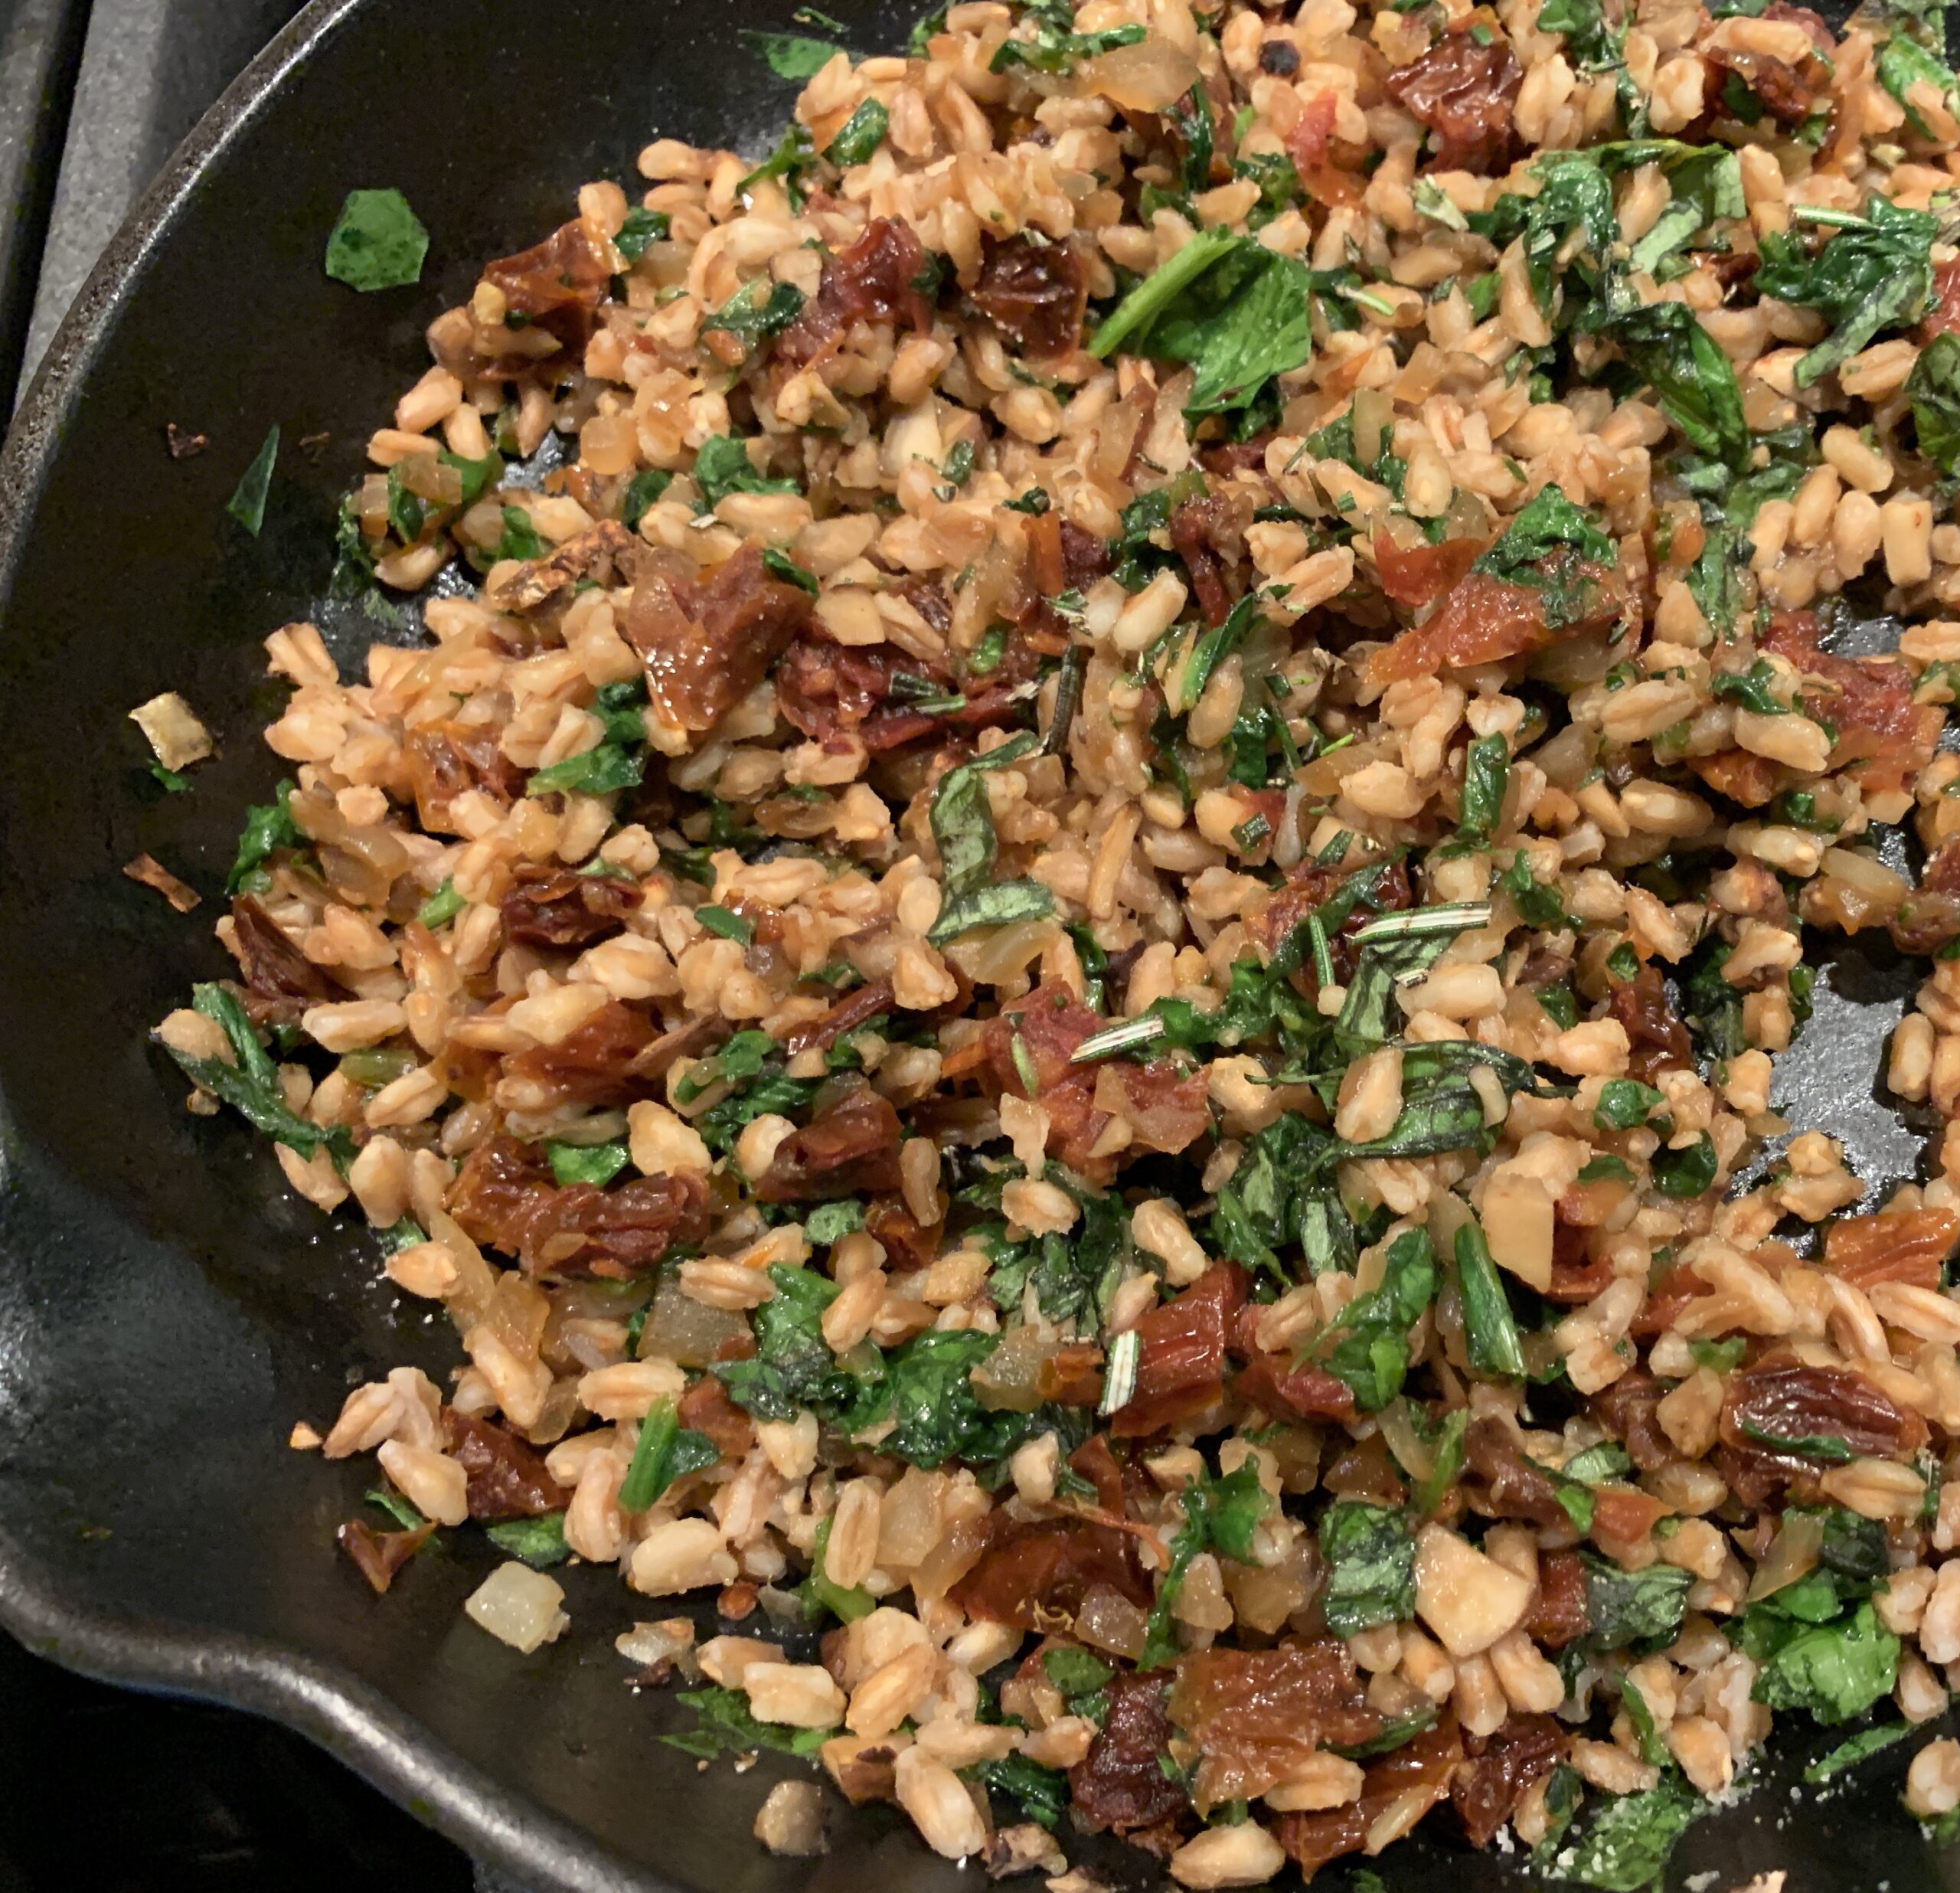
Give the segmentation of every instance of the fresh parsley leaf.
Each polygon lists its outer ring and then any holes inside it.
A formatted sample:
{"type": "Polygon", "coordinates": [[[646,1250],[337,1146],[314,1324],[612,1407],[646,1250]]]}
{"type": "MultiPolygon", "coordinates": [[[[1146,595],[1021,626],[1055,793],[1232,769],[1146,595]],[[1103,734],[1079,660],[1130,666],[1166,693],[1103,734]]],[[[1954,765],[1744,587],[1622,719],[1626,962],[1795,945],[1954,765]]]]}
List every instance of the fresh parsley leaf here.
{"type": "Polygon", "coordinates": [[[1089,345],[1090,354],[1106,359],[1120,348],[1133,355],[1184,363],[1195,369],[1195,380],[1185,411],[1192,418],[1250,406],[1272,378],[1305,365],[1312,351],[1308,272],[1298,263],[1221,227],[1204,230],[1138,285],[1102,324],[1089,345]]]}

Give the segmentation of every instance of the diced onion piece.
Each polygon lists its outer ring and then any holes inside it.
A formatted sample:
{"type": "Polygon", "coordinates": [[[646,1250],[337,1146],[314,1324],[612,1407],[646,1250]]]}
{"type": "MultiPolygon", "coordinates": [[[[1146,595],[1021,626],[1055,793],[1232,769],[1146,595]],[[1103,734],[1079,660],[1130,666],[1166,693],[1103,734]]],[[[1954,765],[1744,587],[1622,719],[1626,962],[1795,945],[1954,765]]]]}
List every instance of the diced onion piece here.
{"type": "Polygon", "coordinates": [[[466,1601],[463,1609],[472,1620],[493,1636],[527,1655],[557,1638],[570,1623],[562,1607],[564,1593],[558,1584],[545,1574],[513,1560],[494,1571],[466,1601]]]}
{"type": "Polygon", "coordinates": [[[168,770],[179,770],[212,754],[213,745],[208,732],[183,697],[175,692],[166,692],[147,701],[129,713],[130,719],[139,724],[160,763],[168,770]]]}

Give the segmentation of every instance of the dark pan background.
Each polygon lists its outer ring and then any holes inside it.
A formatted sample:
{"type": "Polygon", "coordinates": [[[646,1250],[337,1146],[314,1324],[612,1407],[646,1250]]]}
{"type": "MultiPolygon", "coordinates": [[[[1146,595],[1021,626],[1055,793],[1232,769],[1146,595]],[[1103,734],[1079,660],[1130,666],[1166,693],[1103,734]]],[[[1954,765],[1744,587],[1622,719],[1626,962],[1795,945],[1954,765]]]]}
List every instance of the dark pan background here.
{"type": "MultiPolygon", "coordinates": [[[[561,221],[581,181],[632,175],[632,155],[656,132],[760,151],[773,141],[792,96],[736,39],[740,26],[789,29],[792,0],[684,6],[672,0],[345,0],[305,13],[198,132],[93,279],[24,406],[0,471],[0,689],[13,740],[0,747],[0,1620],[40,1653],[92,1674],[257,1709],[300,1728],[447,1834],[544,1887],[940,1893],[974,1882],[926,1854],[889,1809],[838,1815],[832,1854],[815,1865],[773,1861],[748,1839],[754,1810],[789,1763],[706,1770],[653,1738],[688,1719],[664,1695],[629,1692],[612,1636],[669,1604],[634,1600],[609,1571],[564,1573],[575,1631],[525,1658],[468,1625],[458,1606],[493,1561],[479,1540],[420,1561],[380,1603],[332,1548],[367,1475],[284,1447],[293,1420],[329,1421],[349,1386],[403,1358],[444,1373],[456,1357],[446,1332],[387,1289],[369,1239],[291,1199],[266,1147],[234,1119],[193,1120],[143,1034],[194,979],[226,969],[208,930],[245,802],[264,799],[279,772],[256,735],[284,694],[263,677],[260,639],[288,618],[314,616],[351,670],[374,627],[321,598],[337,497],[361,469],[362,439],[425,364],[423,325],[469,289],[480,259],[521,247],[561,221]],[[403,188],[434,237],[420,288],[358,297],[321,273],[321,246],[348,188],[403,188]],[[222,753],[183,797],[162,794],[126,711],[163,688],[181,689],[219,735],[222,753]],[[274,421],[285,440],[263,535],[253,541],[224,518],[224,502],[274,421]],[[207,906],[185,921],[118,871],[145,849],[203,891],[207,906]],[[162,445],[166,422],[211,439],[201,458],[173,463],[162,445]]],[[[1896,1750],[1861,1770],[1854,1790],[1792,1803],[1786,1757],[1745,1806],[1694,1832],[1670,1878],[1794,1868],[1792,1893],[1922,1893],[1960,1884],[1895,1806],[1905,1756],[1896,1750]]],[[[1920,1141],[1873,1091],[1883,1039],[1914,982],[1909,968],[1846,954],[1830,969],[1816,1022],[1785,1068],[1793,1120],[1844,1133],[1868,1179],[1911,1174],[1920,1141]]],[[[1415,1892],[1510,1884],[1500,1862],[1429,1841],[1393,1856],[1393,1883],[1415,1892]]],[[[838,0],[861,51],[896,43],[912,8],[838,0]]],[[[1093,1846],[1083,1851],[1125,1888],[1160,1882],[1142,1855],[1093,1846]]]]}

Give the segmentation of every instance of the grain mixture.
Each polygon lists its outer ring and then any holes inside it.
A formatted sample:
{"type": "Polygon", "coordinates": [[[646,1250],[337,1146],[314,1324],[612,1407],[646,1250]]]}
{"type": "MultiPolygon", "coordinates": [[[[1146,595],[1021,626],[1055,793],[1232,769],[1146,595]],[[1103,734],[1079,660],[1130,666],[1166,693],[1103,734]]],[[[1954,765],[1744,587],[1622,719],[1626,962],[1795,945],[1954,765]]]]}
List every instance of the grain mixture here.
{"type": "MultiPolygon", "coordinates": [[[[308,623],[266,641],[292,697],[266,739],[292,775],[249,824],[219,935],[237,969],[158,1028],[207,1112],[233,1103],[272,1136],[293,1188],[387,1231],[391,1280],[447,1309],[468,1359],[446,1388],[403,1368],[351,1396],[323,1450],[377,1456],[401,1530],[350,1521],[341,1542],[378,1591],[432,1532],[481,1521],[514,1554],[469,1602],[479,1622],[528,1650],[565,1627],[554,1560],[610,1563],[645,1598],[713,1600],[724,1634],[656,1614],[620,1641],[647,1676],[688,1682],[699,1754],[770,1745],[813,1758],[852,1800],[895,1800],[940,1854],[1060,1875],[1072,1829],[1127,1835],[1187,1887],[1243,1886],[1389,1845],[1428,1816],[1605,1888],[1642,1886],[1695,1814],[1735,1791],[1779,1710],[1838,1724],[1894,1704],[1826,1773],[1940,1715],[1960,1666],[1960,757],[1939,747],[1960,665],[1960,89],[1909,11],[1835,31],[1788,0],[1413,0],[1272,11],[1187,0],[982,1],[926,22],[907,56],[828,60],[765,162],[662,139],[537,247],[499,261],[428,332],[436,365],[403,397],[341,521],[342,579],[424,597],[425,643],[378,642],[348,678],[308,623]],[[1872,1073],[1933,1130],[1925,1180],[1871,1202],[1828,1134],[1779,1117],[1775,1061],[1810,1015],[1812,938],[1850,932],[1924,959],[1925,983],[1872,1073]]],[[[824,1803],[796,1780],[771,1793],[757,1831],[788,1852],[823,1846],[824,1803]]],[[[1960,1819],[1960,1747],[1912,1757],[1912,1810],[1960,1819]]]]}

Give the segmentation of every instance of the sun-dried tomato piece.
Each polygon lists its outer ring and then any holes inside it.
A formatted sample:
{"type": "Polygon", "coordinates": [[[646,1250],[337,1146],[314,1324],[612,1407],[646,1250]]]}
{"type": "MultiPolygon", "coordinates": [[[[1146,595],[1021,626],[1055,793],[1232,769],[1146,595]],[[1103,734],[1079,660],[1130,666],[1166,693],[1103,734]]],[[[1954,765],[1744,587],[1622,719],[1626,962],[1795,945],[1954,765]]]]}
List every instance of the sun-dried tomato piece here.
{"type": "Polygon", "coordinates": [[[1214,1264],[1190,1287],[1144,1316],[1135,1327],[1139,1339],[1137,1375],[1132,1398],[1111,1417],[1109,1431],[1118,1437],[1141,1437],[1201,1414],[1222,1398],[1227,1345],[1236,1317],[1246,1297],[1244,1273],[1229,1263],[1214,1264]]]}
{"type": "Polygon", "coordinates": [[[1548,1473],[1525,1457],[1514,1434],[1502,1420],[1488,1414],[1472,1422],[1465,1440],[1466,1468],[1481,1487],[1476,1495],[1481,1509],[1499,1518],[1524,1520],[1541,1527],[1557,1527],[1570,1522],[1548,1473]]]}
{"type": "Polygon", "coordinates": [[[408,732],[403,748],[422,828],[431,833],[457,833],[451,813],[456,798],[469,791],[484,794],[500,808],[507,808],[523,790],[524,774],[501,752],[496,728],[447,719],[419,725],[408,732]]]}
{"type": "Polygon", "coordinates": [[[642,903],[639,887],[609,875],[581,875],[566,868],[527,863],[520,865],[499,902],[508,939],[516,943],[535,947],[578,947],[620,931],[626,916],[642,903]]]}
{"type": "Polygon", "coordinates": [[[1243,1399],[1270,1414],[1289,1414],[1300,1419],[1349,1419],[1355,1414],[1354,1390],[1339,1378],[1311,1364],[1295,1365],[1284,1354],[1261,1353],[1249,1362],[1234,1382],[1234,1391],[1243,1399]]]}
{"type": "Polygon", "coordinates": [[[1776,1353],[1737,1372],[1728,1379],[1719,1425],[1720,1439],[1736,1460],[1756,1476],[1751,1483],[1759,1489],[1765,1479],[1810,1482],[1831,1460],[1850,1456],[1908,1460],[1927,1442],[1928,1427],[1922,1416],[1897,1404],[1873,1382],[1852,1369],[1804,1365],[1787,1354],[1776,1353]],[[1820,1450],[1802,1450],[1825,1440],[1835,1443],[1820,1450]]]}
{"type": "Polygon", "coordinates": [[[676,1404],[676,1416],[681,1427],[704,1434],[725,1456],[743,1457],[753,1446],[756,1437],[751,1416],[730,1401],[723,1381],[713,1374],[706,1374],[691,1384],[676,1404]]]}
{"type": "Polygon", "coordinates": [[[684,600],[672,580],[659,571],[642,572],[619,620],[619,631],[642,659],[650,696],[666,721],[694,732],[708,730],[760,682],[792,637],[809,620],[812,600],[802,587],[772,577],[764,566],[762,548],[749,542],[719,567],[708,582],[684,600]]]}
{"type": "Polygon", "coordinates": [[[1570,1748],[1571,1733],[1549,1714],[1511,1716],[1491,1737],[1468,1740],[1465,1763],[1456,1772],[1451,1789],[1452,1801],[1473,1847],[1486,1848],[1530,1787],[1563,1761],[1570,1748]]]}
{"type": "Polygon", "coordinates": [[[482,1522],[493,1522],[531,1516],[564,1509],[571,1495],[550,1476],[541,1455],[525,1441],[496,1424],[445,1407],[441,1421],[452,1451],[466,1473],[469,1516],[482,1522]]]}
{"type": "Polygon", "coordinates": [[[1174,1154],[1186,1149],[1211,1126],[1204,1070],[1186,1071],[1167,1058],[1143,1064],[1126,1060],[1111,1061],[1106,1068],[1122,1097],[1122,1115],[1132,1129],[1130,1149],[1174,1154]]]}
{"type": "Polygon", "coordinates": [[[1504,169],[1518,147],[1514,109],[1523,80],[1523,72],[1508,40],[1490,36],[1487,44],[1468,30],[1447,32],[1419,58],[1387,74],[1383,90],[1435,134],[1435,165],[1439,170],[1469,170],[1490,175],[1504,169]]]}
{"type": "Polygon", "coordinates": [[[1374,542],[1376,568],[1382,590],[1393,602],[1413,610],[1429,605],[1464,580],[1483,549],[1482,542],[1471,539],[1449,539],[1438,544],[1401,547],[1385,531],[1377,531],[1374,542]]]}
{"type": "Polygon", "coordinates": [[[1067,240],[1042,241],[1024,233],[1006,241],[986,240],[981,274],[970,296],[974,304],[1021,355],[1034,361],[1049,360],[1072,354],[1078,345],[1088,296],[1088,277],[1073,244],[1067,240]]]}
{"type": "Polygon", "coordinates": [[[1108,1708],[1103,1725],[1084,1760],[1068,1770],[1073,1810],[1078,1824],[1088,1831],[1129,1834],[1174,1818],[1189,1805],[1185,1790],[1160,1764],[1168,1753],[1172,1730],[1165,1708],[1166,1683],[1158,1676],[1119,1671],[1106,1684],[1108,1708]]]}
{"type": "Polygon", "coordinates": [[[1217,1647],[1182,1658],[1168,1705],[1171,1720],[1197,1745],[1201,1757],[1193,1782],[1193,1800],[1201,1814],[1219,1802],[1258,1796],[1289,1777],[1320,1747],[1364,1744],[1381,1733],[1383,1718],[1367,1702],[1365,1686],[1344,1644],[1325,1635],[1257,1651],[1217,1647]]]}
{"type": "Polygon", "coordinates": [[[1533,1640],[1549,1649],[1561,1648],[1583,1635],[1590,1627],[1584,1567],[1576,1551],[1563,1551],[1541,1554],[1539,1561],[1538,1591],[1524,1626],[1533,1640]]]}
{"type": "Polygon", "coordinates": [[[483,280],[503,293],[508,311],[548,330],[566,345],[581,345],[592,332],[593,313],[606,293],[616,264],[609,245],[603,245],[582,218],[564,224],[541,243],[516,254],[493,261],[483,270],[483,280]]]}
{"type": "Polygon", "coordinates": [[[1740,749],[1723,750],[1708,756],[1689,757],[1688,766],[1712,790],[1746,808],[1760,808],[1775,796],[1782,778],[1782,767],[1768,759],[1740,749]]]}
{"type": "Polygon", "coordinates": [[[1367,1765],[1362,1793],[1357,1801],[1332,1811],[1282,1815],[1275,1827],[1277,1839],[1307,1878],[1330,1860],[1361,1850],[1373,1823],[1393,1803],[1402,1803],[1420,1816],[1449,1793],[1453,1774],[1463,1754],[1461,1735],[1453,1714],[1446,1713],[1439,1723],[1400,1748],[1367,1765]]]}
{"type": "Polygon", "coordinates": [[[1374,688],[1454,668],[1498,662],[1536,651],[1550,640],[1541,595],[1527,587],[1474,573],[1450,590],[1429,620],[1370,655],[1366,667],[1367,682],[1374,688]]]}
{"type": "Polygon", "coordinates": [[[1960,332],[1960,259],[1934,266],[1933,291],[1926,312],[1916,332],[1916,338],[1922,346],[1942,332],[1960,332]]]}
{"type": "Polygon", "coordinates": [[[1693,1043],[1687,1028],[1674,1012],[1658,969],[1644,965],[1635,980],[1614,982],[1609,999],[1609,1012],[1625,1029],[1631,1048],[1629,1071],[1642,1082],[1652,1085],[1660,1073],[1671,1069],[1694,1069],[1693,1043]]]}
{"type": "Polygon", "coordinates": [[[1655,1524],[1673,1509],[1664,1502],[1635,1487],[1607,1486],[1595,1488],[1590,1532],[1596,1542],[1640,1543],[1645,1541],[1655,1524]]]}
{"type": "Polygon", "coordinates": [[[1913,677],[1901,661],[1892,657],[1840,658],[1821,650],[1815,613],[1802,611],[1779,613],[1758,639],[1760,649],[1782,657],[1803,673],[1802,698],[1807,714],[1834,726],[1838,734],[1829,757],[1833,770],[1857,765],[1857,779],[1868,795],[1910,788],[1930,760],[1945,721],[1941,706],[1914,703],[1913,677]]]}
{"type": "Polygon", "coordinates": [[[1706,64],[1717,71],[1733,73],[1775,118],[1786,125],[1798,124],[1811,116],[1828,90],[1838,43],[1828,24],[1812,10],[1787,4],[1787,0],[1774,0],[1762,17],[1800,25],[1810,37],[1812,48],[1794,64],[1765,52],[1709,42],[1699,47],[1706,64]]]}
{"type": "Polygon", "coordinates": [[[1551,1280],[1545,1292],[1547,1299],[1566,1305],[1579,1305],[1592,1300],[1609,1284],[1613,1277],[1610,1260],[1590,1252],[1590,1229],[1561,1218],[1555,1221],[1551,1280]]]}
{"type": "Polygon", "coordinates": [[[816,296],[776,340],[776,358],[795,367],[805,367],[857,322],[890,322],[922,333],[933,325],[933,305],[920,286],[926,270],[926,254],[916,234],[903,221],[875,218],[849,248],[825,258],[816,296]]]}
{"type": "Polygon", "coordinates": [[[1091,1406],[1099,1401],[1103,1385],[1103,1354],[1100,1348],[1090,1342],[1068,1343],[1041,1362],[1037,1374],[1037,1391],[1041,1399],[1063,1405],[1091,1406]]]}
{"type": "Polygon", "coordinates": [[[1941,1208],[1844,1218],[1828,1225],[1824,1236],[1824,1267],[1861,1290],[1889,1281],[1936,1290],[1941,1286],[1943,1267],[1960,1238],[1960,1214],[1941,1208]]]}
{"type": "Polygon", "coordinates": [[[1637,1470],[1654,1472],[1678,1457],[1655,1416],[1663,1390],[1652,1375],[1642,1368],[1634,1368],[1587,1400],[1588,1408],[1608,1430],[1624,1444],[1637,1470]]]}
{"type": "Polygon", "coordinates": [[[245,985],[255,1002],[248,1008],[260,1022],[295,1022],[308,1005],[345,999],[348,992],[327,969],[314,965],[280,928],[255,896],[243,894],[234,899],[231,910],[234,943],[245,985]]]}
{"type": "Polygon", "coordinates": [[[899,1155],[902,1131],[897,1111],[889,1100],[867,1086],[846,1094],[826,1111],[779,1145],[768,1169],[755,1186],[756,1196],[767,1202],[790,1202],[897,1192],[903,1185],[899,1155]]]}
{"type": "Polygon", "coordinates": [[[427,1522],[415,1528],[389,1532],[379,1532],[358,1519],[345,1522],[337,1528],[336,1541],[377,1594],[386,1594],[400,1571],[432,1536],[436,1527],[427,1522]]]}
{"type": "MultiPolygon", "coordinates": [[[[1306,862],[1289,871],[1285,882],[1268,894],[1255,894],[1243,911],[1243,924],[1263,957],[1269,961],[1312,914],[1325,904],[1357,870],[1306,862]]],[[[1337,982],[1344,980],[1354,972],[1358,952],[1352,936],[1383,914],[1404,910],[1413,904],[1413,893],[1406,865],[1398,859],[1375,878],[1368,901],[1360,903],[1328,938],[1337,982]]],[[[1295,984],[1310,994],[1318,988],[1310,958],[1295,976],[1295,984]]]]}
{"type": "Polygon", "coordinates": [[[793,1058],[809,1049],[828,1050],[841,1038],[890,1009],[893,1002],[893,989],[889,980],[873,980],[840,998],[819,1018],[793,1027],[782,1041],[785,1057],[793,1058]]]}
{"type": "Polygon", "coordinates": [[[1193,590],[1206,623],[1214,626],[1222,623],[1232,609],[1234,599],[1224,577],[1236,538],[1231,505],[1222,495],[1214,494],[1185,501],[1171,515],[1169,528],[1173,544],[1185,564],[1193,590]]]}
{"type": "Polygon", "coordinates": [[[1073,1634],[1083,1602],[1091,1591],[1101,1587],[1115,1591],[1140,1609],[1149,1608],[1154,1595],[1128,1533],[1078,1519],[1014,1521],[998,1510],[990,1516],[988,1542],[975,1566],[949,1591],[950,1600],[975,1620],[1014,1624],[1047,1633],[1073,1634]]]}
{"type": "Polygon", "coordinates": [[[658,1042],[655,1027],[646,1015],[616,1000],[609,1000],[557,1044],[536,1045],[506,1057],[502,1067],[505,1078],[550,1089],[559,1100],[607,1106],[622,1104],[645,1093],[648,1080],[639,1061],[658,1042]]]}
{"type": "Polygon", "coordinates": [[[603,1192],[590,1183],[557,1187],[541,1152],[501,1133],[479,1145],[466,1160],[450,1192],[449,1211],[471,1238],[518,1257],[528,1272],[625,1278],[652,1268],[674,1243],[698,1241],[707,1231],[707,1191],[702,1180],[689,1175],[639,1178],[603,1192]]]}
{"type": "Polygon", "coordinates": [[[1337,93],[1328,90],[1316,92],[1303,102],[1301,113],[1287,139],[1288,150],[1301,170],[1317,169],[1328,165],[1328,149],[1338,118],[1339,100],[1337,93]]]}

